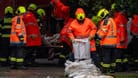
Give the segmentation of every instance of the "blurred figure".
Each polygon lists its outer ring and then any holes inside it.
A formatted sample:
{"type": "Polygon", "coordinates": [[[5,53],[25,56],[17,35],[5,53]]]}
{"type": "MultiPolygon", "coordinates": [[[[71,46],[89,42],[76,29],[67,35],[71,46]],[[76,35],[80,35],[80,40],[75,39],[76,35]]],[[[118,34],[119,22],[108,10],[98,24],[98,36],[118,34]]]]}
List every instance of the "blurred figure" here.
{"type": "Polygon", "coordinates": [[[125,9],[117,8],[117,6],[115,10],[114,8],[114,18],[117,28],[117,47],[116,45],[117,50],[115,54],[116,56],[116,71],[123,71],[123,68],[126,66],[126,63],[124,64],[125,66],[123,66],[123,62],[124,58],[126,59],[125,55],[126,53],[127,46],[128,40],[127,27],[127,23],[128,21],[125,13],[125,9]]]}
{"type": "Polygon", "coordinates": [[[18,16],[13,17],[12,20],[12,25],[10,37],[10,45],[12,49],[12,52],[10,58],[11,65],[11,69],[17,69],[15,68],[20,69],[26,69],[26,67],[24,65],[24,56],[25,58],[24,48],[26,44],[26,36],[27,38],[26,34],[26,30],[25,25],[23,21],[23,16],[26,11],[25,7],[23,6],[19,6],[16,11],[17,15],[18,16]]]}
{"type": "Polygon", "coordinates": [[[100,28],[98,29],[97,34],[100,40],[100,45],[102,49],[101,52],[102,50],[103,61],[102,59],[103,63],[101,64],[103,68],[102,72],[104,73],[109,72],[114,72],[115,66],[115,55],[117,40],[117,36],[116,38],[117,34],[116,25],[113,18],[107,14],[103,20],[102,20],[100,24],[100,28]]]}
{"type": "Polygon", "coordinates": [[[10,38],[11,26],[11,22],[13,15],[14,17],[13,8],[11,6],[7,6],[5,9],[5,12],[3,13],[5,13],[3,18],[0,20],[1,28],[1,45],[0,50],[1,48],[0,57],[0,62],[2,66],[7,66],[9,61],[10,49],[9,45],[10,47],[10,38]]]}
{"type": "Polygon", "coordinates": [[[69,20],[70,14],[70,10],[69,6],[64,5],[62,1],[60,0],[51,0],[50,4],[53,6],[53,9],[51,17],[52,17],[51,21],[52,19],[51,24],[52,25],[51,30],[52,34],[55,34],[60,32],[63,27],[65,22],[67,22],[68,18],[69,20]]]}
{"type": "Polygon", "coordinates": [[[129,49],[130,47],[130,51],[132,54],[133,61],[134,65],[133,63],[135,70],[138,70],[138,55],[137,57],[138,53],[138,45],[137,47],[138,41],[138,12],[135,12],[133,16],[130,30],[132,37],[132,39],[129,46],[130,46],[129,49]]]}
{"type": "Polygon", "coordinates": [[[39,20],[37,20],[40,28],[39,28],[42,35],[46,34],[46,29],[47,31],[46,26],[46,13],[44,9],[40,8],[38,10],[37,8],[38,19],[39,20]]]}
{"type": "Polygon", "coordinates": [[[26,62],[32,65],[33,65],[34,62],[35,64],[35,56],[38,49],[37,48],[37,47],[42,45],[42,40],[40,31],[37,19],[35,15],[35,11],[37,7],[36,6],[35,4],[31,4],[28,6],[28,10],[24,15],[24,22],[26,29],[27,38],[27,42],[26,47],[27,45],[27,52],[28,50],[26,58],[26,62]]]}

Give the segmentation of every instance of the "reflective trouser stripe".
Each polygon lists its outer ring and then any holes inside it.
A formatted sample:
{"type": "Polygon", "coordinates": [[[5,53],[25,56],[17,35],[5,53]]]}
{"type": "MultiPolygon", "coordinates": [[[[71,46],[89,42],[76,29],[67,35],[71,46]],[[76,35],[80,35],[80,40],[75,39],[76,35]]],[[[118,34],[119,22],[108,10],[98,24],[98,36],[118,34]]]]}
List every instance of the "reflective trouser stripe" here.
{"type": "Polygon", "coordinates": [[[65,59],[66,57],[64,55],[60,54],[59,57],[65,59]]]}
{"type": "Polygon", "coordinates": [[[17,57],[16,62],[24,62],[24,59],[22,58],[18,58],[17,57]]]}
{"type": "Polygon", "coordinates": [[[10,57],[10,61],[16,61],[16,58],[14,57],[10,57]]]}
{"type": "Polygon", "coordinates": [[[124,60],[123,58],[123,63],[129,62],[128,61],[128,59],[126,57],[124,60]]]}
{"type": "Polygon", "coordinates": [[[110,64],[106,64],[102,63],[102,65],[101,63],[102,67],[106,68],[110,68],[110,64]]]}
{"type": "Polygon", "coordinates": [[[138,59],[136,60],[133,61],[138,63],[138,59]]]}
{"type": "Polygon", "coordinates": [[[0,58],[1,63],[2,62],[6,62],[8,60],[5,58],[0,58]]]}
{"type": "Polygon", "coordinates": [[[116,65],[116,63],[111,63],[111,67],[115,67],[116,65]]]}
{"type": "Polygon", "coordinates": [[[115,63],[116,62],[117,63],[121,63],[123,61],[120,59],[116,59],[115,63]]]}

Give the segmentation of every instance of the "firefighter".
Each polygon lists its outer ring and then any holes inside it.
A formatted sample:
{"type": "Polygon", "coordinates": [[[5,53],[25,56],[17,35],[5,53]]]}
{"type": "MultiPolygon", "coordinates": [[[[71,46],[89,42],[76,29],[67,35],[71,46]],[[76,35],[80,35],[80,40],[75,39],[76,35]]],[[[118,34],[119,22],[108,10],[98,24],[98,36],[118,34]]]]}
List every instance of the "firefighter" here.
{"type": "Polygon", "coordinates": [[[1,26],[2,26],[1,31],[1,48],[0,57],[0,61],[2,66],[6,66],[8,64],[9,58],[8,60],[10,53],[10,46],[9,48],[10,42],[10,38],[11,24],[11,20],[14,14],[13,12],[13,8],[11,6],[7,6],[5,9],[5,13],[3,18],[0,22],[1,26]]]}
{"type": "Polygon", "coordinates": [[[107,14],[103,20],[102,22],[101,20],[100,27],[97,32],[97,34],[100,39],[100,45],[102,50],[100,51],[102,51],[103,63],[101,63],[101,64],[103,68],[102,72],[104,73],[109,72],[114,72],[115,66],[115,56],[114,56],[116,49],[117,39],[116,35],[117,37],[116,25],[113,18],[108,15],[110,14],[107,14]]]}
{"type": "Polygon", "coordinates": [[[125,59],[127,58],[123,56],[125,56],[127,47],[128,40],[127,27],[127,20],[128,22],[126,15],[125,14],[125,10],[123,9],[124,10],[119,9],[115,9],[114,14],[114,18],[117,28],[117,47],[116,45],[117,50],[115,54],[116,54],[116,71],[123,71],[122,67],[123,68],[122,66],[124,65],[122,64],[123,62],[124,57],[125,59]]]}
{"type": "Polygon", "coordinates": [[[52,34],[60,33],[60,32],[63,27],[65,22],[67,22],[68,18],[69,20],[70,14],[70,10],[69,6],[62,4],[64,3],[60,0],[51,0],[50,4],[53,6],[53,11],[51,15],[52,20],[51,22],[52,26],[51,29],[52,34]]]}
{"type": "Polygon", "coordinates": [[[26,69],[26,67],[24,65],[24,59],[25,55],[24,52],[24,48],[26,44],[26,30],[25,25],[23,21],[23,16],[26,11],[25,7],[23,6],[19,6],[17,9],[16,14],[17,12],[17,16],[13,17],[12,20],[12,25],[10,37],[10,45],[12,49],[12,52],[10,57],[11,69],[17,69],[15,68],[20,69],[26,69]]]}
{"type": "Polygon", "coordinates": [[[26,46],[28,52],[27,53],[26,59],[26,63],[28,63],[32,65],[33,65],[33,62],[35,65],[35,56],[37,51],[38,51],[37,47],[42,45],[41,33],[40,32],[39,26],[37,21],[37,17],[36,19],[34,12],[34,9],[37,9],[35,8],[28,8],[28,10],[24,15],[24,23],[26,28],[27,38],[27,45],[26,43],[27,48],[26,46]]]}
{"type": "Polygon", "coordinates": [[[40,28],[39,28],[42,35],[44,35],[46,32],[46,24],[45,19],[46,21],[45,17],[46,19],[46,14],[44,9],[40,8],[38,9],[37,10],[38,20],[37,20],[40,28]]]}
{"type": "MultiPolygon", "coordinates": [[[[72,51],[72,43],[69,38],[68,35],[68,33],[67,33],[69,25],[70,25],[74,18],[69,18],[67,23],[65,23],[65,24],[61,31],[60,32],[60,41],[63,45],[63,53],[61,54],[67,55],[71,53],[72,51]]],[[[69,57],[69,60],[73,61],[73,59],[69,57]]],[[[66,55],[65,58],[63,59],[66,59],[66,55]]]]}
{"type": "Polygon", "coordinates": [[[130,30],[132,37],[132,39],[130,43],[131,45],[130,44],[131,48],[131,50],[130,48],[132,55],[133,61],[135,70],[138,70],[138,58],[137,53],[138,55],[137,51],[138,53],[138,48],[137,43],[138,45],[138,12],[135,12],[133,16],[130,30]]]}
{"type": "Polygon", "coordinates": [[[96,32],[96,28],[97,29],[95,24],[88,18],[86,18],[84,10],[81,8],[77,8],[76,12],[75,13],[76,19],[73,20],[68,29],[68,35],[70,39],[72,42],[72,44],[75,44],[72,46],[75,46],[76,42],[80,43],[75,39],[81,39],[85,41],[86,39],[85,45],[82,46],[84,46],[86,51],[88,51],[88,53],[84,52],[86,53],[83,55],[80,54],[84,54],[79,51],[78,54],[74,51],[76,50],[76,52],[79,47],[80,48],[83,48],[78,46],[78,48],[74,48],[76,47],[73,47],[74,54],[73,52],[75,60],[75,61],[82,60],[90,59],[90,43],[89,41],[93,40],[96,32]],[[81,55],[80,57],[78,56],[81,55]]]}

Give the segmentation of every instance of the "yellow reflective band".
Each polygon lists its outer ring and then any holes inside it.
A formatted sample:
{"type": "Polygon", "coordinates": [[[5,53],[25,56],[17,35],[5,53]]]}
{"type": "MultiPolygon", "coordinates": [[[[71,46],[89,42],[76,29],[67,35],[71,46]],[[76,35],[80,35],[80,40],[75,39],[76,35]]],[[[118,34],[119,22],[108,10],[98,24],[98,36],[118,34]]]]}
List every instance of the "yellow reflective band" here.
{"type": "Polygon", "coordinates": [[[134,62],[138,62],[138,58],[137,60],[134,60],[134,62]]]}
{"type": "Polygon", "coordinates": [[[16,61],[16,58],[14,57],[10,57],[10,61],[16,61]]]}
{"type": "Polygon", "coordinates": [[[17,57],[16,62],[24,62],[24,59],[22,58],[18,58],[17,57]]]}
{"type": "Polygon", "coordinates": [[[10,34],[2,34],[2,37],[10,37],[10,34]]]}
{"type": "Polygon", "coordinates": [[[120,59],[116,59],[116,63],[121,63],[123,61],[120,59]]]}
{"type": "Polygon", "coordinates": [[[116,63],[111,63],[111,67],[115,67],[116,65],[116,63]]]}
{"type": "Polygon", "coordinates": [[[63,59],[67,58],[63,55],[59,55],[60,58],[65,58],[63,59]]]}
{"type": "Polygon", "coordinates": [[[4,18],[4,23],[11,23],[12,18],[4,18]]]}
{"type": "Polygon", "coordinates": [[[110,64],[104,64],[103,62],[102,66],[106,68],[110,68],[110,64]]]}
{"type": "Polygon", "coordinates": [[[0,58],[0,61],[3,62],[7,61],[7,59],[5,58],[0,58]]]}
{"type": "Polygon", "coordinates": [[[11,26],[9,25],[6,25],[2,26],[2,29],[11,29],[11,26]]]}
{"type": "Polygon", "coordinates": [[[123,63],[129,62],[128,61],[128,59],[126,57],[124,60],[123,58],[123,63]]]}

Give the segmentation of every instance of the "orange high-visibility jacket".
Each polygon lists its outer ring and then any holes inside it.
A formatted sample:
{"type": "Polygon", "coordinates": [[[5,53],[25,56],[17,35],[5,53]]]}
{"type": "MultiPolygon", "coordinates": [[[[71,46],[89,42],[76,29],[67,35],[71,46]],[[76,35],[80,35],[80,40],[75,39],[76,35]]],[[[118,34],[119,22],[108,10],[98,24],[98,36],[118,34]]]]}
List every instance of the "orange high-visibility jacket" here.
{"type": "Polygon", "coordinates": [[[138,15],[134,15],[132,20],[131,27],[130,32],[131,30],[132,35],[136,36],[137,38],[138,36],[138,15]]]}
{"type": "Polygon", "coordinates": [[[23,44],[21,43],[26,44],[26,30],[23,20],[23,15],[19,15],[21,16],[16,16],[12,18],[12,25],[10,37],[10,45],[16,45],[21,44],[23,44]],[[20,41],[19,36],[23,35],[21,36],[23,36],[23,41],[22,42],[20,41]]]}
{"type": "Polygon", "coordinates": [[[123,13],[119,12],[115,12],[114,18],[117,28],[117,48],[127,48],[128,37],[127,30],[127,19],[125,15],[123,13]]]}
{"type": "Polygon", "coordinates": [[[65,5],[60,1],[62,0],[51,0],[51,3],[54,5],[53,16],[57,18],[61,18],[65,20],[66,22],[69,18],[70,14],[70,7],[65,5]]]}
{"type": "Polygon", "coordinates": [[[27,35],[27,46],[39,46],[43,43],[42,42],[41,36],[39,28],[37,21],[37,20],[32,12],[26,12],[28,13],[24,14],[24,21],[26,29],[27,35]]]}
{"type": "Polygon", "coordinates": [[[70,24],[73,20],[73,18],[70,18],[66,24],[65,24],[60,33],[60,42],[64,42],[68,44],[67,45],[71,46],[69,47],[72,48],[72,43],[68,36],[68,35],[67,31],[70,24]]]}
{"type": "Polygon", "coordinates": [[[100,26],[100,28],[97,32],[98,36],[101,38],[100,43],[101,46],[111,46],[116,47],[117,41],[117,32],[116,25],[113,18],[109,18],[108,21],[107,25],[102,24],[104,23],[104,19],[101,23],[100,26]]]}

